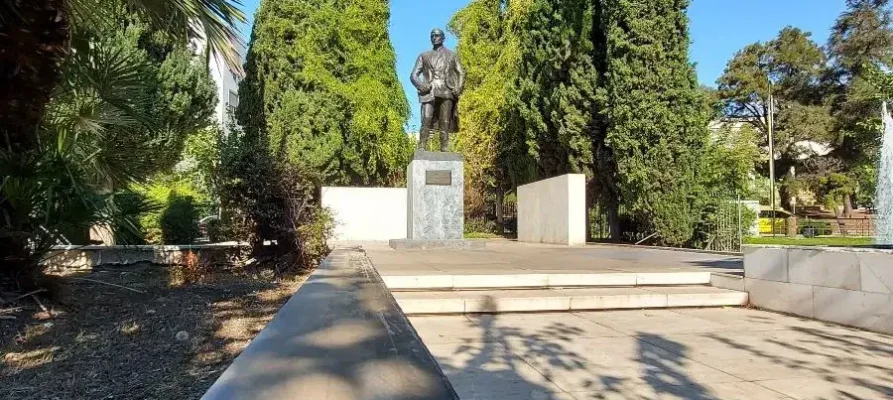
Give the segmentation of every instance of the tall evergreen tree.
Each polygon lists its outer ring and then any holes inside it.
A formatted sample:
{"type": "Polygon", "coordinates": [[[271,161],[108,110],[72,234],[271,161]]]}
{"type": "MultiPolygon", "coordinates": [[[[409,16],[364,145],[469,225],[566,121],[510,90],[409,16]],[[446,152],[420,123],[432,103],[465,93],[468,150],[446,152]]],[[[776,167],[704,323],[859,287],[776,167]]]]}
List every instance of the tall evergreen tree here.
{"type": "Polygon", "coordinates": [[[827,48],[832,61],[831,83],[833,94],[832,114],[834,118],[833,131],[837,135],[838,145],[835,154],[853,168],[861,164],[874,165],[879,146],[880,136],[879,110],[881,101],[890,99],[893,93],[884,83],[893,68],[893,13],[888,0],[848,0],[846,11],[841,14],[833,27],[827,48]]]}
{"type": "Polygon", "coordinates": [[[523,138],[523,126],[518,116],[516,78],[519,73],[519,65],[522,49],[520,30],[533,0],[474,0],[454,16],[450,24],[450,29],[460,40],[457,51],[466,69],[466,88],[459,103],[461,123],[456,140],[456,148],[466,157],[466,210],[476,216],[484,213],[488,193],[496,192],[494,199],[498,208],[501,204],[503,193],[529,180],[534,163],[523,138]]]}
{"type": "Polygon", "coordinates": [[[525,48],[520,58],[519,91],[520,111],[524,124],[529,151],[536,158],[540,176],[547,177],[573,172],[593,175],[592,129],[596,79],[597,75],[593,62],[594,45],[591,39],[593,28],[593,9],[589,0],[535,0],[532,5],[521,31],[521,42],[525,48]]]}
{"type": "Polygon", "coordinates": [[[350,185],[396,184],[401,178],[413,144],[403,129],[409,113],[408,104],[396,75],[395,56],[388,34],[389,7],[386,0],[265,0],[257,13],[246,66],[246,77],[240,87],[240,106],[236,115],[248,134],[263,138],[273,158],[320,174],[325,183],[350,185]]]}
{"type": "Polygon", "coordinates": [[[605,52],[606,65],[604,88],[608,105],[602,114],[607,120],[606,146],[610,148],[617,168],[617,184],[624,209],[637,224],[640,232],[654,231],[666,244],[681,244],[691,238],[698,213],[691,199],[697,189],[697,169],[707,135],[708,110],[698,88],[694,67],[688,60],[688,19],[685,13],[689,0],[603,0],[601,22],[606,41],[605,52]]]}
{"type": "MultiPolygon", "coordinates": [[[[776,178],[780,180],[781,206],[790,209],[790,200],[795,194],[789,180],[784,182],[791,167],[797,167],[800,172],[817,169],[810,159],[817,156],[812,147],[802,145],[807,141],[827,146],[834,144],[829,106],[825,95],[826,89],[822,81],[827,72],[827,58],[821,47],[811,40],[809,33],[793,27],[784,27],[776,38],[764,43],[752,43],[736,53],[717,82],[719,86],[718,95],[721,99],[726,116],[743,120],[757,130],[762,148],[768,148],[769,98],[769,80],[773,83],[772,91],[774,106],[774,140],[776,178]]],[[[768,176],[768,153],[760,164],[764,176],[768,176]]]]}

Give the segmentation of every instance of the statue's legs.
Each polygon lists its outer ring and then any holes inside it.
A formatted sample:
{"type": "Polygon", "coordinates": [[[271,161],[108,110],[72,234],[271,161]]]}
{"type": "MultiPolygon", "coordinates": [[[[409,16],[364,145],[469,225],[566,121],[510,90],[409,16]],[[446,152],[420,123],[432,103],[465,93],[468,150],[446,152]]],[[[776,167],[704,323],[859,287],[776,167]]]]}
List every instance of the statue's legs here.
{"type": "Polygon", "coordinates": [[[447,152],[449,143],[449,133],[454,131],[452,124],[453,120],[453,113],[454,101],[451,99],[438,99],[440,103],[438,111],[439,126],[441,135],[440,146],[442,152],[447,152]]]}
{"type": "Polygon", "coordinates": [[[423,103],[421,106],[422,126],[419,133],[419,140],[417,145],[417,149],[422,150],[427,150],[427,144],[429,137],[429,135],[433,129],[435,110],[435,105],[433,101],[428,103],[423,103]]]}

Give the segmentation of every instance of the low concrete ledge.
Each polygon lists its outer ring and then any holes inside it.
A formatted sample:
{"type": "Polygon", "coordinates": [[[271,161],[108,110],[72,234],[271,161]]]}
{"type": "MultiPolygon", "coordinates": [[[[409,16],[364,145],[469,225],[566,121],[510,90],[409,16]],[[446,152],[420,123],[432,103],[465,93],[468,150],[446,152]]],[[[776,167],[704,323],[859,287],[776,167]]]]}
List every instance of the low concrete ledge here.
{"type": "Polygon", "coordinates": [[[818,247],[744,246],[745,286],[750,295],[751,304],[771,310],[799,315],[885,333],[893,334],[893,250],[864,247],[850,248],[818,247]]]}
{"type": "Polygon", "coordinates": [[[51,270],[88,269],[101,265],[129,265],[145,262],[157,264],[181,264],[185,255],[191,253],[198,256],[200,262],[209,264],[226,262],[231,258],[250,252],[250,246],[246,243],[232,243],[223,244],[189,245],[175,246],[165,245],[109,246],[54,246],[50,252],[44,264],[51,270]]]}
{"type": "Polygon", "coordinates": [[[388,242],[391,248],[397,250],[460,250],[481,249],[486,247],[486,242],[484,241],[459,239],[455,240],[446,239],[446,240],[407,239],[393,239],[388,242]]]}
{"type": "Polygon", "coordinates": [[[207,400],[308,399],[352,400],[357,399],[459,399],[450,383],[413,328],[363,251],[357,248],[340,248],[333,251],[264,329],[225,371],[202,398],[207,400]]]}

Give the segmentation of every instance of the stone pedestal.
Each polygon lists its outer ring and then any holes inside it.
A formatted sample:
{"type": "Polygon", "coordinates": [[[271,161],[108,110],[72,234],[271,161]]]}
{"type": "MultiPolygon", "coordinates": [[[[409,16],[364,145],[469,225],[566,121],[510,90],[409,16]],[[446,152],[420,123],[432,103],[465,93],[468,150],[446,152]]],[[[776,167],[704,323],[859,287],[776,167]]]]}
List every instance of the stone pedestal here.
{"type": "Polygon", "coordinates": [[[407,168],[407,190],[408,194],[407,211],[407,239],[412,240],[461,240],[464,236],[464,160],[462,154],[454,153],[416,151],[413,159],[407,168]]]}

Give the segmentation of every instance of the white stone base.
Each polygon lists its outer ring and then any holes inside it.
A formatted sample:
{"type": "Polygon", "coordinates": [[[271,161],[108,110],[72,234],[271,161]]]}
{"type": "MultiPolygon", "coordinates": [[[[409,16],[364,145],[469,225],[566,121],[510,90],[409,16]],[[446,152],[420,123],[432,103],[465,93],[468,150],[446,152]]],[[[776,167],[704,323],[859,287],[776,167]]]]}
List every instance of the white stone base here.
{"type": "Polygon", "coordinates": [[[893,250],[862,248],[813,248],[770,246],[746,246],[744,250],[745,284],[752,304],[766,309],[799,315],[885,333],[893,334],[893,250]]]}
{"type": "Polygon", "coordinates": [[[418,240],[458,240],[464,238],[464,162],[461,154],[417,151],[407,169],[407,238],[418,240]]]}

